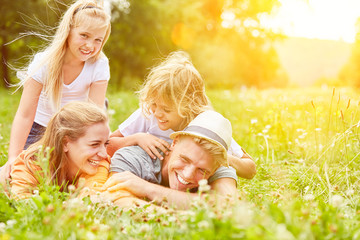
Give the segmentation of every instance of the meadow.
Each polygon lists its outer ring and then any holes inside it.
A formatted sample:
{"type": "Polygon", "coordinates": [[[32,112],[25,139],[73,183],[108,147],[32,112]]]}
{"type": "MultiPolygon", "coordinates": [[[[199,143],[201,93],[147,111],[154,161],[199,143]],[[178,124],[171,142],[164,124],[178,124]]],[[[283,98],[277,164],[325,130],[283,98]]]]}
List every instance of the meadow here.
{"type": "MultiPolygon", "coordinates": [[[[89,199],[79,200],[75,197],[77,192],[59,193],[55,187],[44,185],[29,200],[17,202],[8,198],[5,194],[0,194],[0,240],[5,239],[305,239],[360,239],[360,153],[360,92],[350,89],[315,88],[317,89],[256,90],[252,89],[230,90],[212,90],[208,92],[214,108],[230,120],[233,127],[233,137],[253,158],[257,166],[257,174],[252,180],[238,179],[239,199],[232,205],[225,201],[222,207],[214,207],[206,201],[194,201],[190,209],[181,211],[169,208],[164,212],[135,208],[125,211],[109,203],[91,204],[89,199]]],[[[20,93],[10,95],[8,91],[0,90],[0,166],[6,162],[11,123],[19,101],[20,93]]],[[[138,102],[135,94],[126,91],[108,94],[109,104],[110,125],[112,131],[138,107],[138,102]]]]}

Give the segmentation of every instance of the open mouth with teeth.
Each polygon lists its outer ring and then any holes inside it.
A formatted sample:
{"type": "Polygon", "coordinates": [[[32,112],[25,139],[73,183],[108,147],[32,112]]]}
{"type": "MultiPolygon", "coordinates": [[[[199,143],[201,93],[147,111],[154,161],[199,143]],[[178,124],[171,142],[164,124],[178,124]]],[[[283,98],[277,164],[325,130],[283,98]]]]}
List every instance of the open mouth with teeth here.
{"type": "Polygon", "coordinates": [[[90,158],[88,161],[92,166],[97,167],[99,166],[99,161],[90,160],[90,158]]]}
{"type": "Polygon", "coordinates": [[[181,177],[177,172],[176,174],[176,178],[177,176],[178,181],[184,185],[187,185],[191,183],[189,182],[188,182],[181,177]]]}
{"type": "Polygon", "coordinates": [[[158,119],[158,122],[161,123],[166,123],[168,121],[158,119]]]}
{"type": "Polygon", "coordinates": [[[89,50],[85,51],[87,50],[80,50],[81,52],[82,53],[86,55],[88,55],[92,53],[93,52],[89,50]]]}

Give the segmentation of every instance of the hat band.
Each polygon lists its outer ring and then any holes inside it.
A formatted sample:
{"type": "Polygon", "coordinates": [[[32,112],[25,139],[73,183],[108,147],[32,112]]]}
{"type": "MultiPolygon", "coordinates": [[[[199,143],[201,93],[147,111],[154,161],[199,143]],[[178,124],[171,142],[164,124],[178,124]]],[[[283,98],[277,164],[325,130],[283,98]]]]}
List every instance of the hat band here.
{"type": "Polygon", "coordinates": [[[216,141],[220,143],[227,151],[228,149],[228,147],[224,140],[217,134],[214,132],[206,128],[204,128],[200,126],[188,126],[183,130],[184,132],[189,131],[191,131],[199,133],[204,135],[211,139],[216,141]]]}

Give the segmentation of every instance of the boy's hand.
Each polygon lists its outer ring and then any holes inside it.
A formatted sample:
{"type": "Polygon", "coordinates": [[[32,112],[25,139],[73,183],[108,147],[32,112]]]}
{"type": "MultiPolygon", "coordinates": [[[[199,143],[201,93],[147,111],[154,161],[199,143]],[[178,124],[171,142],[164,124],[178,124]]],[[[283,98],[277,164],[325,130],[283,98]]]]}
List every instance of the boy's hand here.
{"type": "Polygon", "coordinates": [[[163,156],[160,153],[159,149],[165,154],[167,155],[169,151],[171,145],[164,140],[147,133],[137,133],[133,135],[136,137],[137,145],[144,149],[151,158],[156,159],[156,157],[160,159],[161,160],[163,160],[163,156]]]}

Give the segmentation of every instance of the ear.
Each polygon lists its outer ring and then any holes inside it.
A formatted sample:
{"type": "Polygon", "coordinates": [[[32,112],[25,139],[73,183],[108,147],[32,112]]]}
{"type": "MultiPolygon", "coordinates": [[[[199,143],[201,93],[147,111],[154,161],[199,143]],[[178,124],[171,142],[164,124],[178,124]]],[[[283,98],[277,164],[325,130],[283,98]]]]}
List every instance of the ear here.
{"type": "Polygon", "coordinates": [[[63,141],[63,150],[65,153],[69,151],[69,147],[68,144],[69,146],[69,141],[67,136],[64,137],[62,143],[63,141]]]}
{"type": "Polygon", "coordinates": [[[173,150],[174,146],[178,143],[179,139],[178,135],[173,141],[170,147],[170,150],[173,150]]]}

